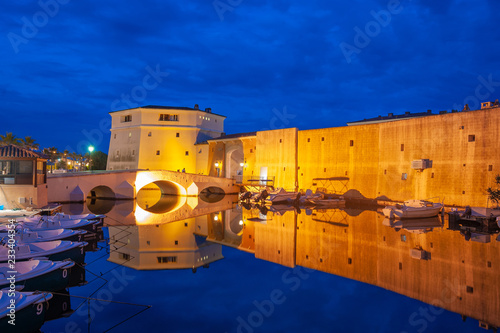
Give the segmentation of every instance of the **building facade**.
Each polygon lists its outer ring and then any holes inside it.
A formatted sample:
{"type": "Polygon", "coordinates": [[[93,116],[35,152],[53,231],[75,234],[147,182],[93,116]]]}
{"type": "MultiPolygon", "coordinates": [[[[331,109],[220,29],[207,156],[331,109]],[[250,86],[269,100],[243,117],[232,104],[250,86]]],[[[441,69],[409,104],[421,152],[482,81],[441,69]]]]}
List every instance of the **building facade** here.
{"type": "Polygon", "coordinates": [[[4,209],[11,209],[33,207],[42,207],[47,205],[47,178],[46,174],[47,170],[46,164],[47,158],[45,155],[20,147],[14,145],[0,146],[0,206],[4,206],[4,209]]]}
{"type": "Polygon", "coordinates": [[[295,128],[256,132],[254,136],[234,135],[209,140],[209,171],[211,175],[217,175],[216,164],[220,169],[221,177],[235,177],[234,170],[228,166],[233,156],[239,156],[242,166],[241,173],[244,179],[271,179],[275,187],[283,187],[288,190],[320,190],[353,197],[401,201],[411,199],[427,199],[434,198],[448,205],[493,207],[486,193],[487,188],[495,185],[495,176],[500,174],[500,143],[498,131],[500,124],[500,108],[497,102],[482,103],[482,109],[473,111],[428,113],[398,118],[391,114],[388,121],[378,118],[351,123],[350,126],[309,130],[299,130],[295,128]]]}
{"type": "Polygon", "coordinates": [[[110,113],[112,119],[111,136],[108,157],[107,170],[147,169],[156,170],[184,171],[190,173],[199,173],[197,166],[198,154],[206,156],[205,147],[198,144],[212,138],[222,136],[224,129],[224,121],[226,117],[212,113],[210,108],[201,111],[196,104],[194,108],[184,107],[148,106],[114,112],[110,113]]]}

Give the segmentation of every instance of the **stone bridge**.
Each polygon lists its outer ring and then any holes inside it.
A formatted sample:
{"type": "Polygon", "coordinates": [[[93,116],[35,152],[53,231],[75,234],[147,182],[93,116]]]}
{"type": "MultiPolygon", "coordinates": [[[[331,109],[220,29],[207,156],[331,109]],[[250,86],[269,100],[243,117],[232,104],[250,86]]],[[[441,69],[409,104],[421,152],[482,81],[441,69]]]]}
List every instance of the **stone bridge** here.
{"type": "Polygon", "coordinates": [[[87,197],[107,199],[136,199],[138,191],[152,184],[158,186],[162,194],[191,197],[197,197],[204,189],[211,188],[222,189],[225,194],[239,193],[239,187],[235,185],[232,179],[202,175],[158,170],[124,170],[122,171],[98,171],[74,173],[49,174],[47,183],[48,189],[48,201],[61,203],[85,201],[87,197]]]}

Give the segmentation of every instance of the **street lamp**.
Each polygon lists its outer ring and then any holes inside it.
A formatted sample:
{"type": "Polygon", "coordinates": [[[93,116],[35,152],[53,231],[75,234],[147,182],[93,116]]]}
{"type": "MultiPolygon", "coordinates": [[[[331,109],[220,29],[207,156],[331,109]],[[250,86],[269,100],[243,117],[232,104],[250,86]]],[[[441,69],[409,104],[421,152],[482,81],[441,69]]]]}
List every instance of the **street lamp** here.
{"type": "Polygon", "coordinates": [[[92,159],[91,155],[94,150],[94,147],[93,146],[89,146],[88,148],[90,160],[90,168],[88,169],[92,170],[92,164],[91,166],[92,160],[92,159]]]}

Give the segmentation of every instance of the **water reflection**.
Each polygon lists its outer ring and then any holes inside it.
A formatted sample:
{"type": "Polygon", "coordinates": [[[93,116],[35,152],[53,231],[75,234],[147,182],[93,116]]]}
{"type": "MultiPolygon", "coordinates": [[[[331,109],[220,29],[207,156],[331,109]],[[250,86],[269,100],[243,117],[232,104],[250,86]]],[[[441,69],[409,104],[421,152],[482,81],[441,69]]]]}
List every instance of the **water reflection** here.
{"type": "Polygon", "coordinates": [[[109,212],[110,261],[140,270],[163,269],[199,269],[223,258],[223,245],[251,253],[257,258],[292,268],[300,266],[336,275],[377,286],[480,321],[496,327],[500,326],[499,310],[500,246],[497,228],[488,232],[470,226],[458,225],[440,217],[408,221],[391,221],[375,211],[356,208],[312,210],[298,210],[291,207],[237,206],[234,199],[225,197],[220,203],[211,205],[202,200],[187,202],[174,213],[143,215],[140,220],[136,218],[139,205],[130,205],[134,210],[128,211],[116,207],[109,212]],[[463,237],[468,230],[470,237],[463,237]]]}

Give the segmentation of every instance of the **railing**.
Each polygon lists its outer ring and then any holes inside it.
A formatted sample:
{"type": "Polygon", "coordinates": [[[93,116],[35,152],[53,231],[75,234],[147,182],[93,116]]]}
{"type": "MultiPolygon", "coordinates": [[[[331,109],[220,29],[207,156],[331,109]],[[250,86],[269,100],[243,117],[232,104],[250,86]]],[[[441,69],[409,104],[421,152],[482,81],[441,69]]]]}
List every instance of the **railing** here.
{"type": "Polygon", "coordinates": [[[270,177],[247,176],[243,176],[240,175],[231,177],[235,180],[236,184],[244,185],[259,186],[274,186],[275,178],[274,176],[270,177]]]}

